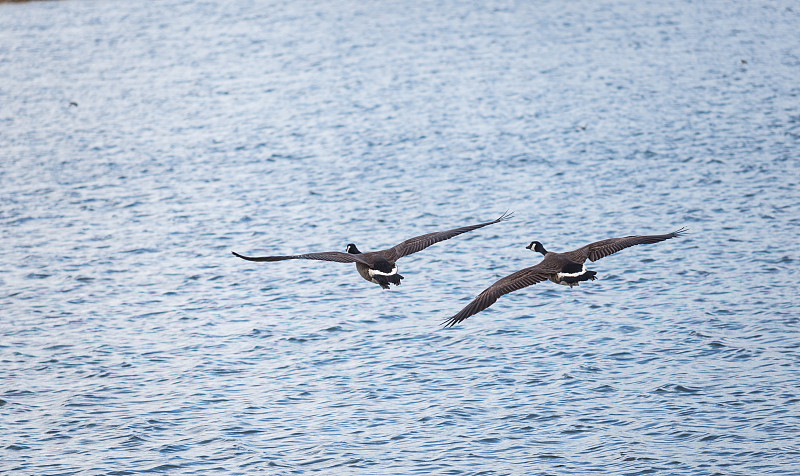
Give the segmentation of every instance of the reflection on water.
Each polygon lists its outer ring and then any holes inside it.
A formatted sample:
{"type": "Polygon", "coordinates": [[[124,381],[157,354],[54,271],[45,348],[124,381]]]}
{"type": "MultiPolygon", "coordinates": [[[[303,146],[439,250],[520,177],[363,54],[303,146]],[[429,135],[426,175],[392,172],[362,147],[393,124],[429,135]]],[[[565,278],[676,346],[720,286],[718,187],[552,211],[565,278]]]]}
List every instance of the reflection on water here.
{"type": "Polygon", "coordinates": [[[138,5],[96,2],[35,2],[0,6],[0,142],[5,157],[0,173],[0,345],[3,427],[0,473],[251,472],[566,474],[794,474],[798,469],[797,359],[798,116],[797,9],[786,3],[743,5],[722,2],[649,5],[543,2],[473,5],[445,1],[433,4],[271,3],[257,5],[179,2],[138,5]],[[653,246],[633,248],[593,264],[599,280],[571,289],[545,282],[512,294],[451,330],[439,325],[500,276],[540,261],[524,246],[536,239],[561,252],[610,236],[667,232],[688,225],[692,235],[653,246]],[[342,249],[351,241],[363,249],[380,249],[420,234],[490,219],[510,208],[515,219],[437,245],[401,261],[404,284],[387,292],[358,278],[350,264],[319,262],[248,263],[229,253],[283,254],[342,249]]]}

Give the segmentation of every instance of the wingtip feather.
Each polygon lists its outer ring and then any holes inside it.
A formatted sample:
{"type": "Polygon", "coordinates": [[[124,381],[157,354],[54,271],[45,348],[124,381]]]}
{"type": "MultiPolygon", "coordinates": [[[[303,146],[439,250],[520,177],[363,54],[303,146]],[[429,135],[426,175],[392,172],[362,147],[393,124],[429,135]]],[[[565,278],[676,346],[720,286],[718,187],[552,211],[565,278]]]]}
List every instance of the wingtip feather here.
{"type": "Polygon", "coordinates": [[[511,219],[514,215],[514,212],[507,209],[499,218],[495,220],[495,222],[499,222],[511,219]]]}
{"type": "Polygon", "coordinates": [[[684,236],[690,234],[687,227],[684,226],[679,229],[672,232],[673,236],[675,237],[679,237],[684,236]]]}
{"type": "Polygon", "coordinates": [[[454,316],[447,319],[440,324],[444,327],[442,328],[450,328],[452,327],[459,322],[461,322],[456,319],[456,317],[454,316]]]}

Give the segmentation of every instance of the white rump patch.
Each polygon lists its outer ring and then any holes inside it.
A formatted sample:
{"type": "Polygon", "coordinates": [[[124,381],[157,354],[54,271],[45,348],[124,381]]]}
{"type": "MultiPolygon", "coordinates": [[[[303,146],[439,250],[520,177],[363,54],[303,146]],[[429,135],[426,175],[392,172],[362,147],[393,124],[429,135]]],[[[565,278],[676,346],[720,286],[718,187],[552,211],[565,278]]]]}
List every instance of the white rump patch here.
{"type": "Polygon", "coordinates": [[[557,273],[556,278],[560,281],[565,277],[576,277],[580,276],[586,272],[586,268],[584,263],[580,272],[572,273],[557,273]]]}
{"type": "Polygon", "coordinates": [[[396,264],[395,264],[391,272],[387,273],[379,271],[380,270],[369,269],[369,275],[372,276],[379,275],[388,276],[392,276],[396,274],[397,274],[398,269],[396,264]]]}

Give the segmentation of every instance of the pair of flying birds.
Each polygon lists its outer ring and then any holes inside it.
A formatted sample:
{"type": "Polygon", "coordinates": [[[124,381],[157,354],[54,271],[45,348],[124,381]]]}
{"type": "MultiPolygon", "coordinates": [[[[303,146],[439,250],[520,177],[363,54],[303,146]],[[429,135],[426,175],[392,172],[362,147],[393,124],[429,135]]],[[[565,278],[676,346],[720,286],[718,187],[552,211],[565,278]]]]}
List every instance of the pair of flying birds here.
{"type": "MultiPolygon", "coordinates": [[[[458,313],[444,322],[444,326],[452,326],[489,307],[501,296],[548,279],[560,285],[577,286],[582,281],[595,280],[597,272],[587,270],[584,263],[588,259],[594,261],[635,245],[656,243],[686,234],[686,228],[682,228],[671,233],[659,235],[629,236],[598,241],[569,252],[562,253],[548,252],[540,242],[534,240],[526,248],[544,255],[544,259],[536,265],[521,270],[502,278],[484,290],[458,313]]],[[[390,284],[399,285],[404,277],[398,273],[397,260],[401,258],[420,251],[438,242],[511,218],[512,213],[505,213],[493,221],[423,235],[408,239],[388,249],[370,252],[362,252],[353,244],[348,244],[344,253],[334,251],[284,256],[251,257],[232,252],[237,257],[252,261],[279,261],[293,259],[307,259],[351,263],[355,263],[359,274],[365,279],[388,290],[390,284]]]]}

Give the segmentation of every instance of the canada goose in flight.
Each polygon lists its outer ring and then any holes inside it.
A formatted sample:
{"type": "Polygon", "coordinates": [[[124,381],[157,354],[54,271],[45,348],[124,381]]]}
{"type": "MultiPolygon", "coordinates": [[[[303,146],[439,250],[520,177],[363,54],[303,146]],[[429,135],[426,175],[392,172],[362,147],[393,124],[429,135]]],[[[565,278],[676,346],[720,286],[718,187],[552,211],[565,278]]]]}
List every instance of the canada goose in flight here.
{"type": "Polygon", "coordinates": [[[388,249],[370,252],[362,252],[352,243],[347,245],[346,252],[340,252],[334,251],[283,256],[249,257],[233,252],[236,257],[252,261],[279,261],[293,259],[307,259],[350,263],[355,262],[359,274],[366,280],[378,284],[384,289],[388,289],[390,284],[400,285],[404,277],[398,273],[396,262],[398,259],[420,251],[436,243],[476,229],[506,220],[512,217],[513,213],[506,212],[498,218],[489,222],[457,228],[445,231],[435,232],[408,239],[388,249]]]}
{"type": "Polygon", "coordinates": [[[521,270],[500,279],[482,292],[458,313],[443,323],[444,327],[450,327],[489,307],[503,295],[549,279],[557,284],[576,286],[582,281],[595,280],[596,271],[587,270],[584,264],[587,258],[593,262],[629,247],[642,244],[650,244],[685,235],[688,231],[685,227],[668,234],[614,238],[595,242],[573,251],[562,253],[548,252],[539,241],[532,241],[526,248],[544,255],[544,259],[538,264],[521,270]]]}

